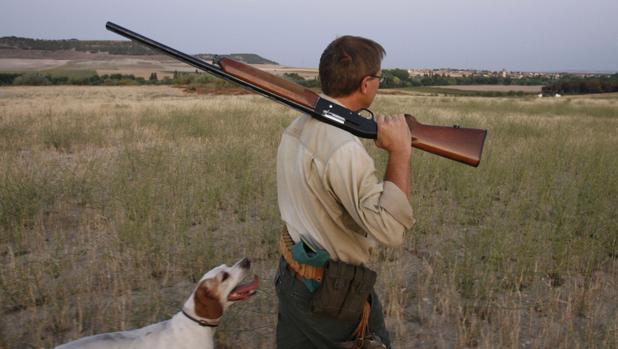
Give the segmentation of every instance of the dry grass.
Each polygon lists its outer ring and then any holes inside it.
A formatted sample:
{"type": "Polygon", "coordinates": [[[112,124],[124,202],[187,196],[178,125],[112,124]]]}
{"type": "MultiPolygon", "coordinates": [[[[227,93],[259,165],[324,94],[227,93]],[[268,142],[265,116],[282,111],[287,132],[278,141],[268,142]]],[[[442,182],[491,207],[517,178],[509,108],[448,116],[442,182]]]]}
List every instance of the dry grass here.
{"type": "MultiPolygon", "coordinates": [[[[276,303],[271,283],[277,256],[275,242],[281,225],[276,202],[274,157],[281,132],[296,113],[256,96],[195,96],[167,87],[53,87],[49,88],[0,88],[0,299],[0,347],[46,347],[88,334],[132,328],[165,319],[177,312],[199,276],[216,264],[232,262],[245,255],[251,258],[262,281],[261,291],[253,300],[232,306],[216,336],[220,347],[273,348],[276,303]]],[[[489,128],[490,132],[482,164],[477,170],[416,151],[413,160],[413,205],[419,222],[401,249],[380,250],[371,265],[380,273],[378,289],[397,348],[436,347],[618,348],[618,244],[617,240],[618,98],[523,99],[407,96],[379,96],[375,106],[376,112],[410,112],[424,122],[489,128]]],[[[384,165],[384,155],[368,143],[380,170],[384,165]]]]}

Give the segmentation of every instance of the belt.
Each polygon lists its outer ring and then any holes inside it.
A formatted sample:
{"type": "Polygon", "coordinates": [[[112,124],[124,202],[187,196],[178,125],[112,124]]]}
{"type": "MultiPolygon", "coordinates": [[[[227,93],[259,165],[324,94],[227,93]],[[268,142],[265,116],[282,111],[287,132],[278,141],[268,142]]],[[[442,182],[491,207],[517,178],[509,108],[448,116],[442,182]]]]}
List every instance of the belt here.
{"type": "Polygon", "coordinates": [[[295,274],[297,278],[302,278],[314,280],[321,283],[323,277],[324,271],[324,267],[315,267],[311,265],[307,264],[303,264],[296,261],[293,257],[291,251],[291,247],[295,244],[286,229],[285,227],[282,232],[281,237],[279,241],[279,250],[282,255],[288,266],[295,274]]]}

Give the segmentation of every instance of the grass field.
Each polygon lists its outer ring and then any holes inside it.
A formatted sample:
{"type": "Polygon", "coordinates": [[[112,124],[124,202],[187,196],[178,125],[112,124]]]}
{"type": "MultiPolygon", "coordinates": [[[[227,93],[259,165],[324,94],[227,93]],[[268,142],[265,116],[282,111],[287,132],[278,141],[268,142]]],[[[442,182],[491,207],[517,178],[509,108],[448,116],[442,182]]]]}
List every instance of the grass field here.
{"type": "Polygon", "coordinates": [[[497,92],[507,92],[512,91],[516,92],[519,91],[527,93],[540,93],[542,89],[543,85],[447,85],[445,86],[436,86],[436,88],[445,89],[451,89],[464,91],[497,92]]]}
{"type": "MultiPolygon", "coordinates": [[[[139,327],[165,319],[179,311],[201,274],[216,265],[248,256],[261,280],[261,290],[252,299],[229,308],[216,335],[219,348],[272,348],[276,318],[276,299],[272,285],[277,256],[275,243],[281,228],[276,199],[275,156],[281,132],[296,114],[259,96],[189,95],[171,87],[0,87],[0,163],[0,348],[46,348],[84,335],[139,327]]],[[[381,96],[377,98],[373,111],[385,113],[408,112],[424,123],[488,128],[489,134],[480,168],[475,169],[416,150],[412,155],[413,195],[411,200],[418,223],[407,235],[403,248],[378,250],[370,266],[379,273],[377,289],[396,348],[618,348],[618,96],[604,98],[566,97],[559,99],[414,96],[381,96]]],[[[367,142],[380,173],[386,164],[384,154],[367,142]]]]}
{"type": "Polygon", "coordinates": [[[440,96],[447,97],[451,96],[462,97],[529,97],[536,96],[540,91],[540,87],[517,86],[497,85],[454,85],[450,86],[431,86],[409,87],[398,89],[393,89],[385,90],[384,93],[393,93],[422,95],[436,97],[440,96]]]}

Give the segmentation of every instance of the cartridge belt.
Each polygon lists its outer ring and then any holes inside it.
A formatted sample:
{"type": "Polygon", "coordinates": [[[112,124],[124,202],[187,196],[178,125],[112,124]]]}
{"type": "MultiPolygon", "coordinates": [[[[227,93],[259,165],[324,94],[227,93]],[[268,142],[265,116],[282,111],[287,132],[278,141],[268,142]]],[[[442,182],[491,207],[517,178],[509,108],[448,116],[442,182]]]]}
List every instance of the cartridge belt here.
{"type": "Polygon", "coordinates": [[[300,263],[293,258],[291,249],[294,243],[286,228],[284,228],[279,241],[279,250],[288,266],[295,274],[297,278],[301,278],[314,280],[321,283],[324,273],[324,267],[317,267],[307,264],[300,263]]]}

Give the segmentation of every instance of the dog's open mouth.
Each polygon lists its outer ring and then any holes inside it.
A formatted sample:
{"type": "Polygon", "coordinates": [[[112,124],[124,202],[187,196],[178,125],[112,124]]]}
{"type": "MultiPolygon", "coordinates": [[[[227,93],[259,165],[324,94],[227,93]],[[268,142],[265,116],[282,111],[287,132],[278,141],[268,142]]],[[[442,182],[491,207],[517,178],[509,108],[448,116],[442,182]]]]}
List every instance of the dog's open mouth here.
{"type": "Polygon", "coordinates": [[[233,289],[228,296],[228,301],[238,301],[247,299],[255,293],[259,285],[259,280],[257,275],[254,276],[253,280],[247,283],[240,284],[233,289]]]}

